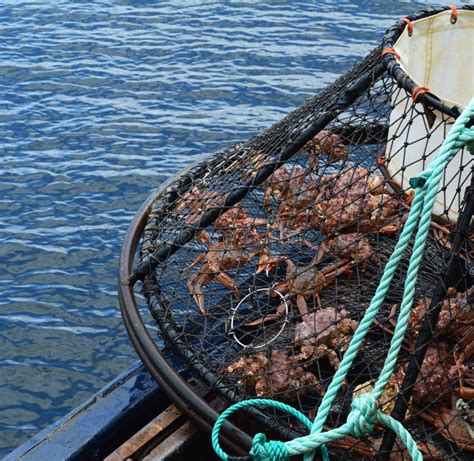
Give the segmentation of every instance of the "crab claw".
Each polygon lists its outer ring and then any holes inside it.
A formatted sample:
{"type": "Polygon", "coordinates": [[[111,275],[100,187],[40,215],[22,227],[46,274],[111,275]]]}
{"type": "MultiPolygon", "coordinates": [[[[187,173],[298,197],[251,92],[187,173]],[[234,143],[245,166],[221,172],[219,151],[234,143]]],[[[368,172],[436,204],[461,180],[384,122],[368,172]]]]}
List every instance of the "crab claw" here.
{"type": "Polygon", "coordinates": [[[196,238],[197,242],[202,243],[208,243],[210,242],[210,238],[206,231],[202,230],[197,233],[196,238]]]}
{"type": "Polygon", "coordinates": [[[184,272],[189,270],[194,267],[206,258],[204,254],[200,254],[191,264],[182,269],[181,268],[181,272],[184,272]]]}
{"type": "Polygon", "coordinates": [[[188,288],[192,295],[202,314],[206,316],[207,315],[207,311],[205,307],[204,295],[203,290],[203,286],[210,282],[213,278],[213,274],[202,274],[196,273],[191,276],[188,280],[187,284],[188,288]]]}
{"type": "Polygon", "coordinates": [[[261,264],[259,265],[256,273],[258,274],[264,270],[267,277],[268,277],[271,271],[277,267],[277,262],[273,261],[270,262],[266,264],[261,264]]]}
{"type": "Polygon", "coordinates": [[[258,274],[264,270],[267,277],[268,277],[270,272],[278,266],[279,258],[272,258],[269,251],[268,247],[265,247],[262,251],[259,258],[258,265],[256,273],[258,274]]]}
{"type": "Polygon", "coordinates": [[[280,292],[281,294],[285,294],[288,293],[290,287],[287,281],[283,282],[275,283],[274,290],[280,292]]]}

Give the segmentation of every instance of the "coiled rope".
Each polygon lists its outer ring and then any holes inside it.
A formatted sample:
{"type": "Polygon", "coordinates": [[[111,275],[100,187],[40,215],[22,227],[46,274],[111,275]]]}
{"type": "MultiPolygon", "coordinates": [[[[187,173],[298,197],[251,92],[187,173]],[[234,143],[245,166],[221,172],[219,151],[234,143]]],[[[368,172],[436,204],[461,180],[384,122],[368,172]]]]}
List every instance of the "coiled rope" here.
{"type": "Polygon", "coordinates": [[[285,442],[277,441],[267,441],[265,435],[260,433],[255,435],[250,453],[255,461],[286,461],[291,456],[304,454],[304,461],[311,461],[318,447],[321,451],[323,461],[329,461],[329,456],[326,444],[349,435],[357,437],[372,433],[376,423],[391,429],[403,443],[414,461],[422,461],[422,455],[411,435],[400,422],[380,411],[377,403],[394,370],[398,355],[404,338],[415,293],[415,287],[432,217],[433,206],[445,168],[458,151],[466,146],[470,153],[474,155],[474,98],[457,119],[428,168],[410,180],[410,184],[415,190],[415,194],[408,217],[396,246],[385,267],[380,283],[372,300],[352,339],[339,367],[322,400],[313,424],[303,413],[288,405],[269,399],[252,399],[240,402],[230,407],[222,413],[216,421],[211,435],[213,448],[218,456],[225,461],[229,460],[228,455],[221,449],[218,439],[222,424],[233,413],[247,406],[273,407],[288,413],[306,426],[310,431],[309,435],[285,442]],[[413,234],[418,227],[408,268],[400,311],[390,348],[382,370],[373,390],[354,399],[346,423],[339,427],[326,432],[321,432],[333,402],[362,344],[371,324],[384,300],[396,270],[413,234]]]}

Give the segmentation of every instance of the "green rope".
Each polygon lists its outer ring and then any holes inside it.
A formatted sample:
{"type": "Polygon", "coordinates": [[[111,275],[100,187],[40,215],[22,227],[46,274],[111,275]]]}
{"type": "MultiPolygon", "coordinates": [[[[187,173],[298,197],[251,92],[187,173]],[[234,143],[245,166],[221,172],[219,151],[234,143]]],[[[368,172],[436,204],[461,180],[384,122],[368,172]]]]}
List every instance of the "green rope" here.
{"type": "Polygon", "coordinates": [[[410,185],[415,189],[415,196],[405,225],[393,252],[388,261],[376,292],[360,323],[340,364],[320,404],[313,424],[303,413],[288,405],[268,399],[253,399],[240,402],[230,407],[219,416],[212,431],[212,441],[213,447],[218,456],[225,461],[229,458],[220,447],[218,439],[221,426],[229,415],[247,406],[259,406],[276,408],[295,417],[310,430],[310,434],[287,442],[267,441],[264,434],[256,434],[250,453],[255,461],[286,461],[291,456],[304,454],[304,461],[312,461],[316,449],[320,449],[324,461],[329,461],[329,456],[326,444],[348,435],[360,438],[364,435],[372,433],[376,423],[392,430],[404,444],[413,460],[422,461],[422,455],[412,437],[400,422],[378,410],[378,401],[393,372],[408,324],[410,312],[414,299],[416,282],[431,222],[434,203],[445,168],[458,151],[466,146],[470,153],[474,155],[474,126],[470,126],[474,121],[474,98],[455,122],[438,152],[433,159],[428,168],[410,181],[410,185]],[[372,392],[354,398],[347,422],[340,427],[322,433],[324,425],[337,393],[343,383],[372,323],[384,300],[400,261],[416,229],[415,242],[407,271],[402,304],[390,347],[384,366],[372,392]]]}

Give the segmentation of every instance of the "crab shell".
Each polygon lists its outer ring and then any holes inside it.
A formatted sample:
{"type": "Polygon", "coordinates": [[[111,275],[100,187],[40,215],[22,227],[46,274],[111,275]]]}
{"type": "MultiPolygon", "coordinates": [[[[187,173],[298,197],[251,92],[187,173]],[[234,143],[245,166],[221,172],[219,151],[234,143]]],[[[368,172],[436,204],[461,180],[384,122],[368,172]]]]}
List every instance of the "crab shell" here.
{"type": "Polygon", "coordinates": [[[320,309],[305,316],[303,320],[295,328],[295,343],[300,345],[302,348],[306,345],[326,345],[333,348],[333,341],[339,337],[343,349],[348,340],[347,335],[354,332],[358,326],[358,322],[348,318],[349,314],[346,310],[337,311],[332,307],[320,309]]]}
{"type": "Polygon", "coordinates": [[[240,386],[249,385],[254,387],[256,396],[263,397],[278,396],[278,400],[289,401],[293,400],[300,396],[313,390],[322,395],[324,391],[316,376],[312,373],[307,371],[295,362],[294,358],[279,350],[273,349],[270,356],[262,352],[244,357],[242,357],[227,367],[225,371],[230,374],[240,374],[241,376],[236,383],[240,386]]]}

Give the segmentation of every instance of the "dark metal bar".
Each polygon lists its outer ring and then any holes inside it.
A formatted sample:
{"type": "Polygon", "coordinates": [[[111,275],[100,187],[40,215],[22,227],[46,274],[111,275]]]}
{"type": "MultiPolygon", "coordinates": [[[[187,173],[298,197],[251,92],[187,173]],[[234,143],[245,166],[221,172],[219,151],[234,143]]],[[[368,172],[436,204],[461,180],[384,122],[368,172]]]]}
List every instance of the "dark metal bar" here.
{"type": "MultiPolygon", "coordinates": [[[[443,300],[445,299],[448,288],[456,286],[461,278],[465,281],[465,285],[458,288],[464,291],[470,287],[473,282],[465,265],[465,260],[457,256],[468,237],[468,231],[474,211],[474,168],[471,173],[471,183],[466,190],[464,200],[464,207],[452,236],[452,247],[447,256],[445,265],[446,269],[442,273],[435,289],[429,309],[429,314],[425,316],[416,344],[414,352],[411,357],[402,385],[400,394],[390,415],[401,422],[405,417],[411,392],[415,384],[428,347],[433,337],[433,333],[441,310],[443,300]]],[[[379,461],[388,461],[395,441],[395,435],[392,431],[387,430],[379,450],[379,461]]]]}

